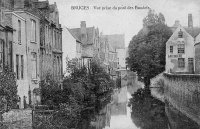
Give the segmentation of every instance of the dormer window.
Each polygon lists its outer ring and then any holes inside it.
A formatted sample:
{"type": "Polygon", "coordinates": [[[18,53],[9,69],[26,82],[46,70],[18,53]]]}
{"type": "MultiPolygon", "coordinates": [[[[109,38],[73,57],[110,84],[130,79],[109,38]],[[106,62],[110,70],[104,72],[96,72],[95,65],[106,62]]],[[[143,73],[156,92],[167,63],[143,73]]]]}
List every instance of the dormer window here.
{"type": "Polygon", "coordinates": [[[183,38],[183,33],[181,29],[180,30],[178,33],[178,38],[183,38]]]}

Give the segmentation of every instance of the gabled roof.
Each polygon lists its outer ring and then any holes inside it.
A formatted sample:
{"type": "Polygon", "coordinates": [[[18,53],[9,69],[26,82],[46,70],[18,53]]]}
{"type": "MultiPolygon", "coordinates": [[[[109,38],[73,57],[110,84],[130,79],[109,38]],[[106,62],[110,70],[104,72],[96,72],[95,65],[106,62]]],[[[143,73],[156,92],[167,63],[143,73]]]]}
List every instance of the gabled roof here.
{"type": "Polygon", "coordinates": [[[66,28],[69,32],[78,42],[82,43],[78,38],[73,32],[72,30],[66,27],[66,28]]]}
{"type": "MultiPolygon", "coordinates": [[[[194,39],[200,32],[200,28],[198,27],[193,27],[191,28],[187,27],[183,27],[194,39]]],[[[174,27],[170,27],[173,32],[175,32],[175,30],[179,27],[175,26],[172,26],[174,27]]]]}
{"type": "MultiPolygon", "coordinates": [[[[96,29],[93,27],[88,27],[86,28],[87,32],[87,40],[86,44],[83,45],[86,45],[93,44],[94,30],[96,29]]],[[[74,39],[76,39],[80,41],[81,41],[81,29],[79,28],[71,28],[73,29],[69,29],[71,34],[76,38],[74,39]]]]}
{"type": "Polygon", "coordinates": [[[186,27],[188,28],[184,27],[187,32],[194,38],[200,33],[200,28],[196,27],[190,28],[186,27]]]}

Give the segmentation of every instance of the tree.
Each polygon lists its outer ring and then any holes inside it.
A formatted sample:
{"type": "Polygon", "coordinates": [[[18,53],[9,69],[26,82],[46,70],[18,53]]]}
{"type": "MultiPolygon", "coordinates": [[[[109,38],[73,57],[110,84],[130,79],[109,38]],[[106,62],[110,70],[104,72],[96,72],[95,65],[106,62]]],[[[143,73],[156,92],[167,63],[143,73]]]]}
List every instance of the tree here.
{"type": "Polygon", "coordinates": [[[154,77],[158,74],[164,71],[165,67],[165,49],[167,40],[169,39],[172,34],[171,30],[170,29],[166,24],[165,26],[165,20],[164,15],[160,13],[158,16],[153,10],[150,10],[147,16],[144,18],[143,23],[143,28],[139,31],[137,35],[134,36],[130,42],[129,47],[129,56],[127,59],[128,66],[132,71],[137,72],[139,79],[143,81],[145,85],[145,88],[149,90],[150,83],[150,79],[154,77]]]}
{"type": "Polygon", "coordinates": [[[46,80],[41,82],[42,103],[50,106],[54,106],[59,107],[55,110],[58,112],[54,115],[55,117],[54,123],[58,123],[58,121],[60,125],[65,125],[65,127],[74,128],[78,128],[82,129],[87,128],[91,120],[95,118],[95,115],[99,113],[101,109],[105,107],[109,103],[111,99],[111,95],[114,87],[114,84],[108,73],[94,60],[91,61],[90,68],[83,67],[81,68],[75,67],[71,67],[71,74],[65,77],[63,81],[63,89],[59,89],[55,81],[50,77],[52,76],[47,76],[46,80]]]}

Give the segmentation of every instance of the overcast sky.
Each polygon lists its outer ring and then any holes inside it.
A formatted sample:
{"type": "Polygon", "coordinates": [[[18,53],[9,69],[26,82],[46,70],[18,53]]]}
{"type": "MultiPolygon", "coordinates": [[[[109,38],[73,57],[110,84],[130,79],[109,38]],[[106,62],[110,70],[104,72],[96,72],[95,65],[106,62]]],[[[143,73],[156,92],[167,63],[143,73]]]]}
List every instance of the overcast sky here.
{"type": "Polygon", "coordinates": [[[98,29],[104,33],[102,34],[125,34],[125,40],[127,47],[131,39],[142,27],[142,22],[143,18],[147,15],[148,9],[143,9],[134,10],[136,9],[116,10],[95,10],[92,6],[98,6],[103,7],[107,6],[112,8],[113,6],[120,7],[129,6],[133,7],[138,6],[147,6],[154,10],[158,13],[160,12],[164,14],[166,20],[167,26],[172,26],[175,20],[180,20],[181,25],[187,26],[188,19],[188,13],[193,13],[193,18],[194,26],[200,26],[200,0],[49,0],[50,4],[56,2],[59,10],[60,18],[60,23],[65,26],[71,28],[77,27],[76,28],[80,27],[80,21],[86,21],[86,26],[89,27],[94,26],[100,28],[98,29]],[[72,10],[70,6],[89,6],[89,10],[72,10]]]}

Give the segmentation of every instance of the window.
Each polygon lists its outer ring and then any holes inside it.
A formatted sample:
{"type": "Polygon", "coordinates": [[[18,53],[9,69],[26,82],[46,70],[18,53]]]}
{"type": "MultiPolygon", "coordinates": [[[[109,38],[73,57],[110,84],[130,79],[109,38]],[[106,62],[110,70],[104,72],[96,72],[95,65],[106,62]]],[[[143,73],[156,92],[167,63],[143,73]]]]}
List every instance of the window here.
{"type": "Polygon", "coordinates": [[[32,42],[36,42],[36,21],[35,20],[31,20],[31,40],[32,42]]]}
{"type": "Polygon", "coordinates": [[[178,44],[178,53],[185,53],[185,45],[183,44],[178,44]]]}
{"type": "Polygon", "coordinates": [[[188,63],[193,63],[193,58],[188,58],[188,63]]]}
{"type": "Polygon", "coordinates": [[[3,63],[4,59],[3,56],[4,56],[3,52],[4,48],[3,50],[4,46],[4,43],[1,39],[0,44],[0,72],[4,71],[3,70],[3,63]]]}
{"type": "Polygon", "coordinates": [[[22,54],[21,56],[21,79],[25,78],[24,77],[24,59],[22,54]]]}
{"type": "Polygon", "coordinates": [[[170,53],[173,53],[173,46],[170,46],[170,53]]]}
{"type": "Polygon", "coordinates": [[[180,68],[184,68],[185,66],[185,59],[183,58],[178,58],[178,67],[180,68]]]}
{"type": "Polygon", "coordinates": [[[8,48],[8,64],[9,68],[12,68],[12,41],[9,41],[8,48]]]}
{"type": "Polygon", "coordinates": [[[31,61],[32,67],[32,79],[36,79],[37,77],[37,54],[33,52],[32,54],[31,52],[32,57],[31,61]]]}
{"type": "Polygon", "coordinates": [[[19,55],[16,55],[16,74],[18,80],[19,78],[19,55]]]}
{"type": "Polygon", "coordinates": [[[49,34],[48,30],[48,26],[46,24],[45,29],[45,34],[46,44],[48,41],[48,34],[49,34]]]}
{"type": "Polygon", "coordinates": [[[22,21],[18,20],[18,42],[21,43],[21,22],[22,21]]]}
{"type": "Polygon", "coordinates": [[[182,38],[183,36],[183,32],[180,30],[178,33],[178,38],[182,38]]]}

